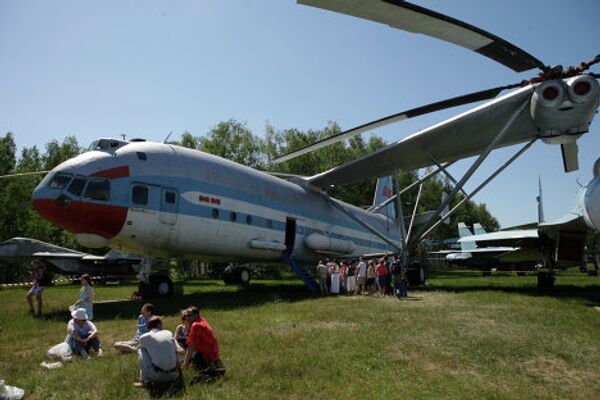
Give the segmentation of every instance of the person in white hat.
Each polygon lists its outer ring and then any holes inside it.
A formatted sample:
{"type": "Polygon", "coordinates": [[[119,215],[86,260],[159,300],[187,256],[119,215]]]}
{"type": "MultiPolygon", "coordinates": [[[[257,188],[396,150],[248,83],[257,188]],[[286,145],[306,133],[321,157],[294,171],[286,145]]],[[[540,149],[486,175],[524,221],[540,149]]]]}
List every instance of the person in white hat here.
{"type": "Polygon", "coordinates": [[[96,327],[89,319],[85,309],[79,308],[71,312],[72,319],[68,322],[67,329],[67,336],[65,340],[71,348],[74,354],[79,355],[85,358],[90,358],[89,351],[94,350],[98,356],[102,356],[102,350],[100,346],[100,341],[98,337],[98,331],[96,327]]]}

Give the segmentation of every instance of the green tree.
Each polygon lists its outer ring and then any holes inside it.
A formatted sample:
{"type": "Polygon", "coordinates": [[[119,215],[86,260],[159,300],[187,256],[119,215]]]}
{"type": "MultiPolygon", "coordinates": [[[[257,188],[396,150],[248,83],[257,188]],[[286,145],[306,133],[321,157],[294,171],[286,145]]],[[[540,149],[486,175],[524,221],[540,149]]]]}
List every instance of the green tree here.
{"type": "MultiPolygon", "coordinates": [[[[199,139],[197,146],[198,149],[239,163],[253,168],[264,169],[265,162],[262,139],[252,134],[243,123],[233,120],[220,123],[209,132],[207,136],[199,139]]],[[[193,144],[189,137],[185,140],[189,144],[193,144]]]]}

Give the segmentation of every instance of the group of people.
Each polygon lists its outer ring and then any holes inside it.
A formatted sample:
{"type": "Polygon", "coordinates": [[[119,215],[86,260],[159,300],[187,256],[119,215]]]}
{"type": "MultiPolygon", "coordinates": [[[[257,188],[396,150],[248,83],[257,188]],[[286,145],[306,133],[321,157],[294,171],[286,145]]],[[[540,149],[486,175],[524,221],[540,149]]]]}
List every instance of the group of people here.
{"type": "MultiPolygon", "coordinates": [[[[35,316],[41,317],[43,304],[43,295],[44,287],[51,282],[48,278],[49,276],[45,266],[40,260],[35,260],[31,262],[32,272],[32,281],[33,285],[26,295],[26,299],[29,306],[29,313],[35,316]],[[33,297],[36,297],[37,303],[37,313],[34,309],[33,297]]],[[[93,306],[95,293],[93,287],[92,279],[90,275],[86,273],[79,278],[81,286],[79,294],[79,298],[73,305],[69,306],[69,311],[72,312],[79,308],[83,308],[91,321],[93,318],[93,306]]]]}
{"type": "MultiPolygon", "coordinates": [[[[148,302],[142,306],[137,321],[136,333],[130,340],[114,342],[113,347],[122,354],[137,352],[140,371],[139,376],[140,380],[133,385],[138,388],[149,387],[155,384],[172,382],[177,379],[180,369],[194,366],[198,372],[192,383],[203,381],[209,382],[224,375],[226,370],[220,358],[218,343],[211,326],[200,314],[199,310],[195,305],[181,311],[181,324],[176,327],[175,334],[163,328],[163,319],[155,314],[155,307],[148,302]]],[[[68,322],[66,341],[74,354],[88,359],[93,352],[99,357],[103,354],[97,328],[84,308],[76,308],[71,313],[72,319],[68,322]]]]}
{"type": "Polygon", "coordinates": [[[362,256],[357,260],[342,260],[332,259],[320,260],[316,268],[320,279],[320,289],[323,294],[338,294],[357,295],[378,293],[382,296],[393,293],[399,298],[407,298],[408,282],[406,265],[396,256],[392,257],[385,256],[378,259],[371,259],[367,260],[362,256]]]}
{"type": "MultiPolygon", "coordinates": [[[[137,352],[140,371],[140,381],[134,383],[134,387],[152,387],[153,384],[173,382],[178,378],[180,368],[195,367],[198,373],[191,383],[203,381],[209,382],[225,375],[225,368],[220,358],[218,343],[211,326],[200,314],[199,308],[192,306],[180,311],[181,324],[177,326],[174,333],[163,328],[163,319],[156,315],[154,306],[148,303],[143,305],[137,318],[137,326],[135,334],[130,340],[114,342],[113,347],[121,354],[137,352]]],[[[81,287],[77,301],[69,307],[71,318],[67,325],[67,335],[65,340],[73,354],[89,359],[93,353],[100,358],[103,354],[98,328],[92,321],[94,317],[94,299],[95,295],[92,279],[87,273],[80,277],[81,287]]],[[[39,317],[42,312],[45,268],[41,261],[32,261],[33,273],[33,285],[26,297],[31,313],[39,317]],[[37,298],[37,313],[34,308],[33,297],[37,298]]]]}

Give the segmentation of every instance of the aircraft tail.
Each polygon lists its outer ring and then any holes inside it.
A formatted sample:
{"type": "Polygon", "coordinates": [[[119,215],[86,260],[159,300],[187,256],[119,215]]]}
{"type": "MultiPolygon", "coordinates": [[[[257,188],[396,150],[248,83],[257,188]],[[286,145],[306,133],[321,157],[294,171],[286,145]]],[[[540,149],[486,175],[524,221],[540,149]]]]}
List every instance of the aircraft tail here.
{"type": "MultiPolygon", "coordinates": [[[[462,238],[469,236],[472,236],[473,234],[470,230],[466,225],[465,223],[461,222],[458,225],[459,237],[462,238]]],[[[466,241],[468,242],[460,242],[461,248],[463,250],[471,250],[476,248],[475,243],[470,241],[466,241]]]]}
{"type": "MultiPolygon", "coordinates": [[[[375,191],[373,202],[371,209],[381,204],[393,196],[393,185],[392,176],[387,176],[378,178],[375,191]]],[[[385,215],[392,219],[396,219],[396,213],[394,203],[393,201],[386,206],[379,209],[377,212],[385,215]]]]}
{"type": "Polygon", "coordinates": [[[473,226],[474,234],[476,235],[485,234],[487,233],[485,229],[484,229],[480,223],[475,223],[473,226]]]}

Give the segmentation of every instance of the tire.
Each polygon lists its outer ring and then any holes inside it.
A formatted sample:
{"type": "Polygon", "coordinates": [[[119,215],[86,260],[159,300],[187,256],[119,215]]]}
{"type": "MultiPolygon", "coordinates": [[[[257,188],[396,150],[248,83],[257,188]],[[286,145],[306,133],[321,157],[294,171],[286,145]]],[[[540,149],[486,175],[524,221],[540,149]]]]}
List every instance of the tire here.
{"type": "Polygon", "coordinates": [[[537,276],[538,292],[541,294],[547,294],[551,293],[554,286],[555,277],[552,273],[540,271],[537,276]]]}
{"type": "Polygon", "coordinates": [[[246,268],[242,267],[237,269],[237,275],[239,278],[239,283],[242,285],[247,285],[250,283],[251,277],[250,271],[246,268]]]}
{"type": "Polygon", "coordinates": [[[147,283],[140,281],[138,285],[138,292],[141,297],[145,299],[148,299],[154,297],[153,294],[153,289],[151,285],[147,283]]]}
{"type": "Polygon", "coordinates": [[[171,280],[168,276],[164,275],[150,275],[150,282],[152,286],[154,294],[154,297],[171,297],[173,294],[174,288],[173,284],[171,280]]]}
{"type": "Polygon", "coordinates": [[[414,287],[417,286],[424,285],[426,280],[425,271],[423,267],[417,264],[409,267],[407,271],[407,277],[409,285],[414,287]]]}
{"type": "Polygon", "coordinates": [[[225,284],[229,284],[248,285],[251,279],[251,273],[247,268],[243,267],[227,267],[223,273],[223,280],[225,284]]]}

